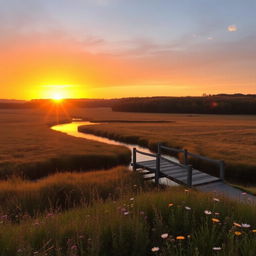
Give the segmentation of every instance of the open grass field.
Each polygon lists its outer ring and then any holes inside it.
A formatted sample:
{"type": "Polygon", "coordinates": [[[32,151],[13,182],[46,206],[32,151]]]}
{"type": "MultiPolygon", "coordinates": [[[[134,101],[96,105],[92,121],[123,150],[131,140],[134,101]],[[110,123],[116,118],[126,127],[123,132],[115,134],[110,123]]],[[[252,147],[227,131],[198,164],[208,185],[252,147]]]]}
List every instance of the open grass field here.
{"type": "MultiPolygon", "coordinates": [[[[137,143],[155,150],[157,142],[162,142],[172,147],[186,148],[193,153],[196,153],[217,159],[223,159],[226,163],[226,177],[231,180],[255,183],[256,160],[255,156],[256,146],[255,140],[256,130],[256,116],[200,115],[174,114],[119,113],[121,112],[112,112],[109,108],[96,108],[78,109],[72,108],[67,115],[60,115],[59,120],[69,120],[73,117],[81,117],[85,120],[98,121],[112,120],[112,122],[90,127],[87,126],[79,129],[92,133],[127,142],[137,143]],[[169,123],[144,123],[135,121],[169,121],[169,123]],[[131,122],[114,122],[119,120],[131,122]]],[[[129,162],[129,153],[125,148],[98,143],[68,136],[49,129],[49,123],[57,123],[56,112],[47,113],[43,110],[0,110],[0,136],[1,140],[0,149],[0,174],[2,178],[14,173],[22,174],[26,177],[34,179],[42,177],[59,170],[99,169],[129,162]]],[[[203,167],[211,169],[212,167],[203,165],[203,167]]]]}
{"type": "Polygon", "coordinates": [[[115,146],[107,145],[100,143],[71,137],[59,132],[54,131],[49,128],[49,123],[55,123],[60,120],[70,120],[70,116],[62,114],[58,119],[55,111],[47,113],[45,110],[0,110],[0,178],[5,178],[11,175],[21,175],[31,179],[36,179],[58,171],[64,171],[97,169],[106,168],[120,164],[128,163],[130,158],[130,153],[126,148],[115,146]]]}
{"type": "Polygon", "coordinates": [[[118,120],[168,120],[173,122],[167,123],[132,123],[116,122],[107,123],[95,126],[88,126],[80,128],[79,130],[127,142],[137,143],[155,150],[158,142],[162,142],[172,147],[185,148],[191,152],[207,156],[216,159],[224,160],[226,164],[226,177],[232,180],[247,182],[256,182],[256,157],[255,159],[256,145],[255,139],[256,133],[256,116],[230,115],[199,115],[177,114],[162,114],[128,113],[111,112],[111,110],[105,109],[97,109],[92,110],[94,114],[87,113],[79,114],[86,118],[96,120],[102,119],[101,112],[104,113],[105,119],[118,120]]]}
{"type": "Polygon", "coordinates": [[[89,255],[94,256],[114,256],[177,255],[197,255],[254,256],[256,248],[256,223],[255,218],[256,208],[246,204],[239,204],[223,199],[180,188],[172,188],[165,190],[154,190],[150,192],[143,192],[137,183],[131,186],[137,186],[135,190],[121,194],[118,200],[112,201],[104,201],[95,199],[93,205],[74,209],[60,213],[50,213],[32,218],[24,217],[18,224],[13,223],[6,215],[1,217],[0,242],[0,255],[10,256],[17,255],[81,256],[89,255]]]}

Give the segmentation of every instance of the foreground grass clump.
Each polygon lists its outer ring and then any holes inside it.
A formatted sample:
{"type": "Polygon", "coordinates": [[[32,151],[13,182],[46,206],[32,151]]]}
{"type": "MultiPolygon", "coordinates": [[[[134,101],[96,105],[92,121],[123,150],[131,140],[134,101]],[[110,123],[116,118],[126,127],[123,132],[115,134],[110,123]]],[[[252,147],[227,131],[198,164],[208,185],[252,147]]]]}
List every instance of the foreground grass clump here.
{"type": "Polygon", "coordinates": [[[99,202],[90,207],[74,209],[61,214],[50,214],[34,219],[25,219],[19,224],[11,224],[7,217],[3,218],[0,231],[0,254],[5,256],[14,255],[29,255],[76,256],[89,255],[110,256],[179,255],[228,255],[233,256],[244,255],[248,256],[255,255],[256,245],[256,222],[255,218],[256,207],[245,204],[239,204],[199,193],[178,188],[172,188],[165,191],[156,191],[139,194],[126,194],[119,200],[105,203],[99,202]]]}
{"type": "Polygon", "coordinates": [[[142,183],[142,179],[136,174],[128,171],[126,167],[119,167],[109,170],[84,173],[59,173],[35,182],[18,179],[12,179],[0,182],[0,210],[3,215],[7,215],[14,221],[19,221],[25,213],[31,216],[35,216],[43,212],[50,211],[59,211],[78,206],[87,206],[98,200],[117,199],[123,194],[129,193],[133,189],[133,185],[140,186],[142,183]]]}

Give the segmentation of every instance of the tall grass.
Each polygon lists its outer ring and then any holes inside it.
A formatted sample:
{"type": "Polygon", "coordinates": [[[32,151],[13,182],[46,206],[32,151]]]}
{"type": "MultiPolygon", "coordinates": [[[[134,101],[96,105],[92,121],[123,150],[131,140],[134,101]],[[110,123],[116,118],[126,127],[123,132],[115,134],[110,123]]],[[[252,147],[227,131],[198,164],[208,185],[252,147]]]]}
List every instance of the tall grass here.
{"type": "Polygon", "coordinates": [[[0,232],[0,255],[38,255],[66,256],[85,255],[114,256],[175,255],[230,255],[234,256],[239,255],[254,256],[256,247],[255,219],[256,207],[245,204],[240,205],[236,203],[222,199],[215,199],[211,196],[192,191],[185,191],[179,188],[172,188],[165,191],[156,191],[138,194],[131,193],[123,194],[120,200],[102,203],[101,201],[87,208],[77,208],[61,214],[49,215],[35,219],[24,220],[19,224],[12,224],[6,219],[2,220],[0,232]],[[248,224],[240,227],[241,223],[248,224]]]}

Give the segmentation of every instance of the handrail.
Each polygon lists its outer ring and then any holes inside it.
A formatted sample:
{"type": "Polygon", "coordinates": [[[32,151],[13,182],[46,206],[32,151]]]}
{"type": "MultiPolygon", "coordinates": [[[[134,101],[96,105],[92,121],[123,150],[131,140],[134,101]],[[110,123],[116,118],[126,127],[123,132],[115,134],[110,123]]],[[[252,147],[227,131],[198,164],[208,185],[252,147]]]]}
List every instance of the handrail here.
{"type": "Polygon", "coordinates": [[[136,149],[136,152],[141,154],[144,155],[151,156],[152,157],[156,157],[156,154],[148,153],[140,151],[136,149]]]}
{"type": "Polygon", "coordinates": [[[214,163],[219,165],[221,161],[222,160],[218,160],[212,159],[207,157],[192,153],[188,152],[187,153],[187,154],[195,158],[196,158],[210,162],[214,163]]]}
{"type": "Polygon", "coordinates": [[[160,144],[160,148],[170,151],[175,151],[173,152],[180,153],[185,151],[183,149],[179,149],[168,147],[161,145],[160,144]]]}

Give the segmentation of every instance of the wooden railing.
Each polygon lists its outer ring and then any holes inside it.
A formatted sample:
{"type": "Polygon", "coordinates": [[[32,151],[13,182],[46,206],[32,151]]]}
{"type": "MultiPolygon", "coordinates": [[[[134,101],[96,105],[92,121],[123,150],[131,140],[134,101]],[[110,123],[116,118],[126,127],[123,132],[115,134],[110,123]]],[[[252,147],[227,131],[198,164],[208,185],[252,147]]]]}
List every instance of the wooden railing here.
{"type": "Polygon", "coordinates": [[[219,168],[219,175],[220,179],[224,181],[225,177],[225,164],[223,160],[218,160],[212,159],[207,157],[192,153],[187,151],[187,149],[179,149],[167,147],[160,144],[158,144],[158,153],[162,154],[161,153],[161,149],[168,150],[166,151],[171,151],[177,153],[183,153],[183,155],[184,165],[189,166],[189,156],[193,158],[195,158],[212,163],[218,166],[219,168]]]}
{"type": "MultiPolygon", "coordinates": [[[[212,163],[218,166],[219,168],[219,175],[220,179],[224,181],[225,171],[225,164],[223,160],[217,160],[213,159],[203,156],[196,154],[192,154],[194,153],[187,152],[187,157],[190,156],[193,158],[195,158],[205,161],[212,163]]],[[[187,161],[188,163],[188,160],[187,161]]]]}
{"type": "Polygon", "coordinates": [[[196,154],[188,152],[186,149],[179,149],[167,147],[160,144],[158,144],[158,150],[156,154],[143,152],[138,150],[135,148],[133,148],[133,161],[132,159],[133,170],[135,171],[137,167],[137,160],[136,153],[156,158],[155,178],[155,182],[158,186],[159,182],[159,179],[161,175],[160,170],[160,160],[163,159],[170,162],[175,165],[179,166],[185,169],[187,169],[187,184],[190,188],[192,185],[192,172],[193,170],[192,165],[189,164],[189,157],[195,158],[215,164],[219,167],[219,175],[220,179],[224,181],[225,171],[225,165],[223,160],[217,160],[196,154]],[[162,150],[169,151],[177,153],[182,153],[184,158],[184,164],[178,163],[171,160],[161,155],[162,154],[162,150]]]}

